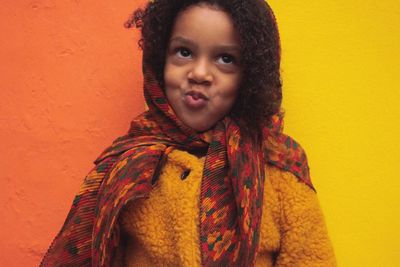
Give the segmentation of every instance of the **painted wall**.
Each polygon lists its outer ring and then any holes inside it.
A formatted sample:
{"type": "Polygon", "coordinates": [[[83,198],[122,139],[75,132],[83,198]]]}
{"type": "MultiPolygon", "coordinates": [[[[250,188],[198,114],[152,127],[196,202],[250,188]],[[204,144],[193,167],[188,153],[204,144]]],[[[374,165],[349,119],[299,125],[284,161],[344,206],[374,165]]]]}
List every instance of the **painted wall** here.
{"type": "MultiPolygon", "coordinates": [[[[43,254],[65,219],[66,214],[83,178],[92,166],[92,162],[114,138],[125,133],[132,118],[144,109],[141,90],[140,55],[136,45],[137,31],[123,29],[123,23],[131,12],[145,1],[120,0],[117,4],[105,1],[68,1],[32,0],[28,1],[4,1],[0,7],[0,137],[1,143],[0,167],[2,171],[0,193],[0,266],[37,266],[43,254]]],[[[300,142],[307,152],[313,177],[325,215],[340,266],[400,266],[400,233],[398,229],[400,181],[396,172],[400,158],[400,146],[396,139],[400,134],[400,83],[399,72],[400,52],[400,2],[395,0],[369,1],[285,1],[271,0],[280,27],[283,50],[284,107],[286,111],[285,130],[300,142]]]]}
{"type": "Polygon", "coordinates": [[[284,106],[287,112],[285,131],[297,138],[306,150],[310,163],[312,176],[317,188],[340,266],[400,266],[400,231],[398,230],[400,214],[400,181],[397,169],[400,165],[400,145],[398,140],[400,130],[400,1],[394,0],[376,1],[372,0],[300,1],[281,1],[275,0],[270,2],[277,14],[282,37],[283,53],[284,106]]]}
{"type": "Polygon", "coordinates": [[[2,219],[0,223],[0,266],[21,267],[38,265],[43,254],[62,225],[73,198],[86,174],[93,166],[92,162],[114,139],[128,130],[130,120],[145,108],[141,90],[142,78],[140,74],[141,56],[137,47],[138,31],[124,29],[123,24],[130,14],[138,5],[137,1],[84,1],[71,1],[34,0],[30,1],[3,1],[0,7],[0,63],[0,136],[1,144],[0,167],[3,171],[1,175],[0,200],[2,219]]]}

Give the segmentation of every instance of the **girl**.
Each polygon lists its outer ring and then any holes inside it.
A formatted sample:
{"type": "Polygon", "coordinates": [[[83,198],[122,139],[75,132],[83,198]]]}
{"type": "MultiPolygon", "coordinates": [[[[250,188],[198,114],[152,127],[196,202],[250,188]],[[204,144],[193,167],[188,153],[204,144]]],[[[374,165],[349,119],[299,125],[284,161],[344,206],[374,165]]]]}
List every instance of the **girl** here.
{"type": "Polygon", "coordinates": [[[127,23],[127,27],[134,25],[142,29],[141,46],[143,50],[144,94],[149,109],[133,120],[128,134],[119,138],[95,161],[96,166],[87,176],[62,229],[53,242],[43,260],[41,266],[298,266],[335,266],[335,260],[314,189],[310,180],[305,153],[295,141],[282,133],[280,62],[280,49],[278,31],[272,11],[263,0],[156,0],[149,3],[145,10],[137,10],[127,23]]]}

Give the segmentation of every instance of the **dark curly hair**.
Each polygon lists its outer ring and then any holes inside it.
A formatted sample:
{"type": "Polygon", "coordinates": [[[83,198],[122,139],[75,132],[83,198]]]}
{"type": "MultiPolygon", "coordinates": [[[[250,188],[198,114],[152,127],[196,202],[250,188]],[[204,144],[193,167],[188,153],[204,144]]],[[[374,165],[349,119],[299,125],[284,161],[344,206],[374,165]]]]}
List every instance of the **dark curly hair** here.
{"type": "Polygon", "coordinates": [[[136,27],[141,28],[142,36],[138,44],[144,51],[144,60],[150,63],[154,70],[158,81],[163,86],[163,74],[165,62],[165,55],[169,39],[175,19],[178,13],[193,5],[204,3],[229,13],[240,38],[243,72],[243,76],[237,100],[232,109],[230,115],[253,140],[258,141],[262,134],[262,128],[270,125],[272,115],[279,113],[282,99],[282,85],[280,75],[280,43],[278,30],[275,18],[271,9],[264,0],[156,0],[148,3],[145,9],[137,9],[125,23],[126,28],[136,27]]]}

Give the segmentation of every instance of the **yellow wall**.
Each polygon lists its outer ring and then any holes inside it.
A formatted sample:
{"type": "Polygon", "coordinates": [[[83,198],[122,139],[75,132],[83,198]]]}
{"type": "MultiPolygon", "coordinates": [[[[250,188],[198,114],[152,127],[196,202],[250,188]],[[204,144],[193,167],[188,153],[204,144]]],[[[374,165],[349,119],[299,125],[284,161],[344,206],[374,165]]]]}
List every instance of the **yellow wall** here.
{"type": "Polygon", "coordinates": [[[400,132],[400,0],[374,1],[342,1],[283,1],[273,0],[269,1],[274,10],[280,27],[283,51],[284,107],[286,111],[285,131],[296,138],[307,151],[313,177],[326,218],[338,261],[340,266],[400,266],[400,234],[398,218],[400,217],[400,181],[398,171],[400,164],[400,147],[398,139],[400,132]]]}

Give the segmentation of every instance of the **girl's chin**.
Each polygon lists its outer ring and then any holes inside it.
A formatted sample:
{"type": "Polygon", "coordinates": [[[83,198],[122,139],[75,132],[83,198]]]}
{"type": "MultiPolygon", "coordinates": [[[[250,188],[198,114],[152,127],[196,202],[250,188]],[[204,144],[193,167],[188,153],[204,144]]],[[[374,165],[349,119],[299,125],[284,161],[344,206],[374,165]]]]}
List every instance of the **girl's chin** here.
{"type": "Polygon", "coordinates": [[[201,133],[209,130],[216,124],[207,124],[199,122],[200,123],[198,123],[191,121],[187,123],[184,122],[184,124],[190,128],[191,128],[197,132],[201,133]]]}

